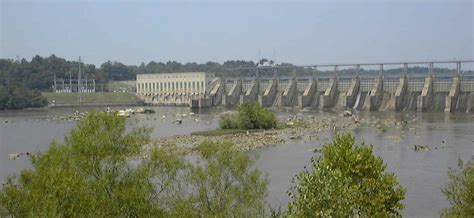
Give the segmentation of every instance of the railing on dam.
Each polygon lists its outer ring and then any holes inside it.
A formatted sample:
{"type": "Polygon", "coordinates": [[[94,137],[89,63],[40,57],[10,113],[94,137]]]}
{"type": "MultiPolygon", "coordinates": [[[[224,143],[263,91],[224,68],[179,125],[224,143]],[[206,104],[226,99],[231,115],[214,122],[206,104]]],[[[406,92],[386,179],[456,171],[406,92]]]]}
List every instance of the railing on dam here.
{"type": "Polygon", "coordinates": [[[288,78],[284,79],[286,78],[282,79],[279,80],[278,91],[284,91],[288,86],[290,82],[290,78],[288,78]]]}
{"type": "Polygon", "coordinates": [[[423,88],[425,79],[423,78],[409,78],[408,81],[408,91],[417,92],[421,92],[423,88]]]}
{"type": "Polygon", "coordinates": [[[317,89],[319,92],[323,92],[326,91],[326,90],[329,86],[329,80],[331,79],[327,78],[321,78],[318,80],[317,89]]]}
{"type": "Polygon", "coordinates": [[[250,88],[253,83],[253,80],[251,79],[244,79],[242,83],[242,90],[243,92],[247,92],[250,88]]]}
{"type": "Polygon", "coordinates": [[[461,82],[460,83],[460,91],[463,92],[474,92],[474,78],[462,78],[461,82]]]}
{"type": "Polygon", "coordinates": [[[308,85],[310,80],[305,78],[297,80],[297,92],[299,93],[303,93],[308,85]]]}
{"type": "Polygon", "coordinates": [[[435,79],[433,83],[433,87],[436,92],[449,92],[452,84],[452,79],[446,79],[442,78],[444,79],[435,79]]]}
{"type": "Polygon", "coordinates": [[[237,81],[232,79],[227,79],[229,80],[225,80],[225,90],[229,91],[236,85],[237,81]]]}
{"type": "Polygon", "coordinates": [[[369,78],[364,78],[360,79],[360,91],[364,92],[368,92],[369,91],[373,88],[374,80],[376,79],[372,78],[371,79],[369,78]]]}
{"type": "Polygon", "coordinates": [[[260,80],[260,86],[259,86],[260,88],[259,93],[262,94],[264,93],[267,88],[268,88],[270,84],[270,80],[268,79],[262,79],[264,80],[260,80]]]}
{"type": "Polygon", "coordinates": [[[391,93],[395,93],[399,83],[399,78],[384,78],[383,83],[383,91],[391,93]]]}
{"type": "Polygon", "coordinates": [[[349,89],[352,82],[352,79],[350,78],[339,78],[338,83],[338,91],[342,92],[346,92],[349,89]]]}

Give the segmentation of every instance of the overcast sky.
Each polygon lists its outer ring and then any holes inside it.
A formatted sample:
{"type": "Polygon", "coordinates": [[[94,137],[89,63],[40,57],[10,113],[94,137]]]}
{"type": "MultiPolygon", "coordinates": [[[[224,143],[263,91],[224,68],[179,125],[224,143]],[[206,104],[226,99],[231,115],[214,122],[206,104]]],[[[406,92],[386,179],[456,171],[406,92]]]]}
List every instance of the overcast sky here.
{"type": "Polygon", "coordinates": [[[312,64],[399,61],[474,59],[474,5],[472,0],[404,0],[264,1],[183,1],[179,2],[131,1],[124,2],[106,1],[20,1],[1,0],[1,38],[0,57],[15,59],[17,55],[28,59],[37,54],[44,56],[52,54],[69,59],[76,59],[79,55],[87,63],[99,64],[109,60],[138,65],[142,62],[175,60],[182,62],[201,62],[212,61],[221,62],[231,59],[257,60],[259,56],[273,59],[275,50],[277,62],[288,62],[300,65],[312,64]]]}

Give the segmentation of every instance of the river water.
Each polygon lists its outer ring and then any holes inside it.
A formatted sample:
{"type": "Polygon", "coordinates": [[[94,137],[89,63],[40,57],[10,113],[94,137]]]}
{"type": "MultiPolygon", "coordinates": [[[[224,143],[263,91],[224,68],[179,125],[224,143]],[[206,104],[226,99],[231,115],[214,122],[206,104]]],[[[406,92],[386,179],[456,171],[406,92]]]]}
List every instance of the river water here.
{"type": "MultiPolygon", "coordinates": [[[[401,185],[407,188],[406,197],[404,203],[406,207],[403,211],[404,216],[439,216],[440,211],[449,206],[440,189],[449,181],[447,174],[448,167],[456,167],[459,158],[469,160],[474,154],[474,118],[473,114],[417,113],[371,112],[362,112],[358,114],[361,118],[393,118],[399,121],[416,118],[416,122],[406,129],[390,128],[382,132],[373,128],[365,127],[359,127],[354,132],[358,142],[364,140],[366,144],[373,144],[375,154],[383,158],[387,166],[387,171],[395,173],[401,185]],[[426,144],[431,148],[427,151],[416,152],[412,149],[414,144],[426,144]]],[[[52,140],[61,142],[65,134],[75,125],[74,121],[55,119],[60,116],[72,114],[75,110],[86,111],[92,108],[58,108],[52,109],[9,111],[0,111],[0,180],[29,166],[29,161],[25,158],[10,160],[7,155],[12,153],[40,151],[46,149],[52,140]]],[[[265,172],[270,180],[267,199],[271,206],[285,208],[289,199],[285,193],[291,185],[291,179],[306,166],[310,166],[310,158],[314,156],[313,149],[321,147],[332,139],[332,133],[323,133],[318,136],[319,140],[297,144],[290,144],[271,146],[251,151],[259,157],[255,166],[265,172]]],[[[152,138],[162,137],[213,129],[218,126],[218,113],[223,110],[204,111],[192,117],[183,118],[183,125],[173,124],[178,114],[187,114],[191,111],[187,108],[161,107],[155,107],[157,114],[147,115],[142,114],[133,116],[127,121],[129,127],[142,126],[153,127],[152,138]]],[[[302,117],[309,116],[323,116],[327,113],[291,111],[287,112],[278,112],[279,116],[297,115],[302,117]]]]}

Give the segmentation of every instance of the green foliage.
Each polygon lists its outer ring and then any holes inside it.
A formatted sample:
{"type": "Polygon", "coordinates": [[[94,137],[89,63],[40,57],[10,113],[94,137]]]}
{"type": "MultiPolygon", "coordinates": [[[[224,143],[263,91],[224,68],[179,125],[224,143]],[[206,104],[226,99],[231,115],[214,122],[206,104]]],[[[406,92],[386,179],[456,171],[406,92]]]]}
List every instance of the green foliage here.
{"type": "Polygon", "coordinates": [[[193,217],[255,216],[263,211],[265,193],[267,181],[262,178],[260,171],[252,169],[253,160],[245,153],[235,151],[229,143],[203,143],[196,148],[200,163],[186,161],[173,146],[163,146],[155,148],[146,156],[138,161],[131,159],[140,155],[142,146],[149,143],[150,129],[142,128],[126,131],[125,119],[111,114],[91,112],[65,137],[65,143],[52,143],[49,149],[31,157],[32,169],[23,169],[17,179],[11,177],[0,191],[0,216],[27,217],[193,217]]]}
{"type": "Polygon", "coordinates": [[[191,198],[195,206],[191,214],[195,217],[253,217],[262,216],[264,209],[264,199],[266,192],[266,187],[268,183],[266,179],[262,179],[262,175],[260,171],[256,169],[251,169],[253,162],[251,158],[245,153],[234,151],[231,143],[213,143],[209,142],[200,144],[196,149],[200,155],[202,163],[190,165],[189,179],[191,188],[194,192],[192,193],[191,198]]]}
{"type": "Polygon", "coordinates": [[[238,115],[230,115],[226,114],[221,116],[219,123],[221,129],[241,129],[245,130],[260,129],[269,129],[277,127],[277,120],[276,116],[267,109],[263,107],[257,103],[246,103],[238,106],[238,115]]]}
{"type": "Polygon", "coordinates": [[[449,184],[444,187],[442,191],[448,200],[451,204],[451,207],[445,210],[442,215],[446,217],[474,217],[474,158],[465,164],[459,159],[458,169],[450,168],[448,173],[451,180],[449,184]]]}
{"type": "Polygon", "coordinates": [[[114,216],[122,215],[131,216],[138,214],[160,214],[160,210],[153,205],[149,200],[154,187],[150,184],[150,173],[144,167],[132,168],[127,163],[127,156],[138,154],[142,145],[148,142],[148,129],[137,129],[125,135],[125,119],[103,113],[92,112],[84,119],[66,136],[64,144],[52,143],[47,151],[31,158],[33,169],[21,171],[17,185],[12,180],[0,191],[0,202],[11,215],[22,217],[37,216],[41,217],[114,216]]]}
{"type": "Polygon", "coordinates": [[[219,125],[220,129],[239,129],[239,124],[238,126],[237,117],[234,115],[228,114],[224,114],[220,116],[219,125]]]}
{"type": "Polygon", "coordinates": [[[288,204],[288,215],[296,217],[346,217],[351,216],[374,217],[399,216],[399,210],[404,208],[400,201],[404,199],[405,189],[399,185],[394,174],[385,172],[386,166],[381,158],[375,157],[372,152],[372,147],[363,145],[354,147],[355,138],[348,134],[338,134],[333,141],[322,148],[322,156],[312,160],[312,171],[305,170],[296,177],[298,183],[288,192],[293,201],[288,204]]]}
{"type": "Polygon", "coordinates": [[[40,93],[36,91],[32,91],[22,86],[6,86],[0,85],[0,109],[17,109],[26,108],[33,107],[31,108],[38,107],[45,107],[48,103],[45,97],[40,93]]]}
{"type": "Polygon", "coordinates": [[[275,115],[257,103],[246,103],[238,106],[238,121],[240,129],[266,129],[275,128],[277,125],[277,120],[275,115]]]}

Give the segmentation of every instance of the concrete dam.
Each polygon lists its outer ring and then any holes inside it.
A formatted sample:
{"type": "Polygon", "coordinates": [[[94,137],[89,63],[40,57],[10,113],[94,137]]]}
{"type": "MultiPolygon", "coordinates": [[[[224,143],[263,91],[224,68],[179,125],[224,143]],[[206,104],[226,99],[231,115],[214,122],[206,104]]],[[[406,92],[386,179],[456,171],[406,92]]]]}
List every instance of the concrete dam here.
{"type": "MultiPolygon", "coordinates": [[[[384,74],[383,67],[392,63],[380,64],[380,73],[376,75],[338,75],[338,67],[344,65],[330,65],[335,68],[332,76],[320,76],[315,73],[311,76],[281,76],[261,77],[257,74],[253,77],[217,77],[211,76],[209,80],[203,82],[202,92],[197,95],[186,95],[186,93],[195,93],[194,90],[166,90],[166,99],[177,99],[176,96],[187,96],[186,100],[165,103],[156,100],[158,96],[163,96],[159,91],[151,89],[144,92],[137,91],[138,96],[142,95],[146,103],[158,105],[186,105],[194,108],[213,107],[218,106],[231,107],[248,102],[256,102],[266,107],[291,107],[328,109],[332,108],[377,111],[425,111],[474,112],[474,75],[464,75],[461,71],[461,62],[455,62],[458,70],[452,75],[435,75],[432,70],[434,62],[426,62],[429,66],[429,72],[425,75],[413,75],[408,73],[408,63],[402,63],[405,68],[405,73],[401,75],[384,74]]],[[[140,90],[139,80],[137,78],[137,90],[140,90]]],[[[362,65],[370,64],[356,64],[356,70],[362,65]]]]}

